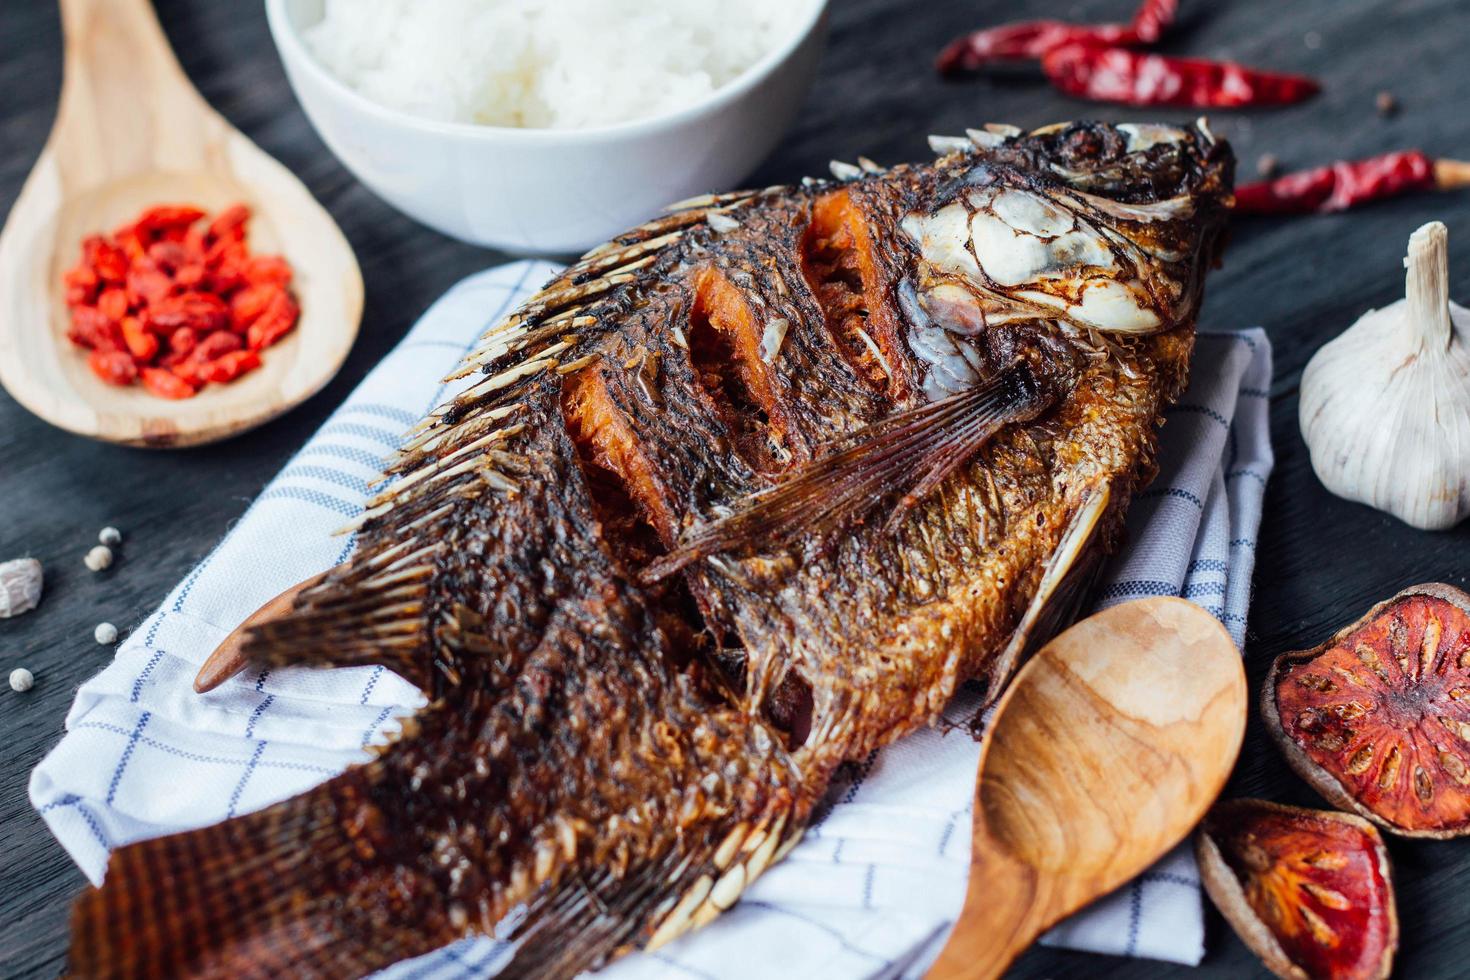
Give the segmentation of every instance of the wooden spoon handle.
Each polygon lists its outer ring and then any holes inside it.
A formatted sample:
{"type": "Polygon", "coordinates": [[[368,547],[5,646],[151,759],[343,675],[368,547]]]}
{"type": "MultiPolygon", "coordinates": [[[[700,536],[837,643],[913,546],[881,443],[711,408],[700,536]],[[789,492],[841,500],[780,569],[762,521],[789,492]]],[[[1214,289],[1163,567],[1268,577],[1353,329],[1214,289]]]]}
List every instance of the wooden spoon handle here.
{"type": "Polygon", "coordinates": [[[231,632],[201,666],[193,683],[196,692],[205,693],[214,689],[244,669],[248,661],[242,649],[246,635],[251,628],[261,623],[284,615],[290,611],[298,594],[322,580],[327,573],[322,573],[287,589],[258,609],[231,632]]]}
{"type": "Polygon", "coordinates": [[[175,56],[159,23],[150,0],[59,0],[65,39],[66,71],[70,72],[77,57],[89,61],[100,55],[133,57],[137,59],[131,66],[134,73],[159,65],[176,65],[175,56]]]}
{"type": "Polygon", "coordinates": [[[988,980],[999,977],[1056,919],[1050,912],[1050,879],[1037,873],[1036,869],[1005,852],[978,823],[966,899],[956,926],[940,955],[927,974],[927,980],[988,980]]]}
{"type": "Polygon", "coordinates": [[[54,138],[63,142],[56,147],[64,166],[88,166],[113,177],[151,170],[158,159],[166,159],[181,172],[199,164],[199,120],[214,117],[181,68],[148,0],[60,0],[64,37],[63,83],[54,138]]]}

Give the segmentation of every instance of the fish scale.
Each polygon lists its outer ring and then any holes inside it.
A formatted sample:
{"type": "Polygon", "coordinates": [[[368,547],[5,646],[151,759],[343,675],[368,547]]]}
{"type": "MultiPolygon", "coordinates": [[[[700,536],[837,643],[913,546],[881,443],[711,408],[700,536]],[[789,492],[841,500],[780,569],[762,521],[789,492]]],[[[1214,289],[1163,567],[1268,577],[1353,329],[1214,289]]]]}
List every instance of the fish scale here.
{"type": "Polygon", "coordinates": [[[1205,268],[1215,260],[1230,194],[1231,154],[1205,127],[1151,127],[1149,142],[1107,124],[1072,123],[1028,133],[1002,126],[936,142],[942,157],[926,165],[834,167],[839,179],[696,199],[590,253],[484,336],[457,372],[470,386],[414,427],[358,524],[354,557],[300,588],[289,612],[256,622],[236,661],[213,667],[386,665],[422,688],[430,701],[375,758],[298,797],[218,826],[120,848],[102,886],[77,902],[71,969],[79,976],[366,973],[468,934],[496,932],[516,945],[505,976],[571,976],[635,948],[654,949],[714,919],[797,841],[838,767],[938,719],[958,683],[977,678],[996,697],[1026,652],[1075,614],[1099,560],[1115,544],[1130,497],[1153,476],[1157,419],[1184,385],[1205,268]]]}

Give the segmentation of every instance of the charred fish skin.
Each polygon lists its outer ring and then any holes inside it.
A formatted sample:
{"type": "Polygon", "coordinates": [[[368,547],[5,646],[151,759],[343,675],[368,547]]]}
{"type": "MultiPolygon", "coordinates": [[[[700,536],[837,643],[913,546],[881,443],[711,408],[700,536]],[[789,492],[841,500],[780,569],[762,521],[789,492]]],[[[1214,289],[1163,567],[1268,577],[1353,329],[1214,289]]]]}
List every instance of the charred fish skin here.
{"type": "Polygon", "coordinates": [[[301,593],[293,612],[255,631],[246,649],[258,665],[388,665],[421,686],[431,701],[377,757],[296,798],[221,825],[123,847],[75,910],[71,968],[77,976],[363,974],[466,935],[496,931],[517,945],[505,976],[571,976],[633,948],[655,948],[713,919],[795,842],[836,768],[934,720],[961,680],[981,678],[997,693],[1030,645],[1077,600],[1088,569],[1113,546],[1130,496],[1152,476],[1158,415],[1184,384],[1204,275],[1217,256],[1231,191],[1231,153],[1205,128],[1071,123],[1032,132],[994,126],[941,144],[941,159],[924,165],[838,167],[839,180],[696,199],[590,253],[482,339],[460,372],[472,385],[413,430],[359,526],[356,556],[301,593]]]}

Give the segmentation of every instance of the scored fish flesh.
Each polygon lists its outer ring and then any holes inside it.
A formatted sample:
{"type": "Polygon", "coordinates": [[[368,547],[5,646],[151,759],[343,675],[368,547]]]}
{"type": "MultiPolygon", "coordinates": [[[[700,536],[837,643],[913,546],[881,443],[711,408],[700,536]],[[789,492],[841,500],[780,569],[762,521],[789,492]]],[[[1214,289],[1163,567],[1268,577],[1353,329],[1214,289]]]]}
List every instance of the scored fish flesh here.
{"type": "Polygon", "coordinates": [[[694,199],[584,257],[486,335],[457,374],[473,383],[411,431],[359,525],[355,557],[311,583],[251,631],[236,667],[386,665],[422,688],[429,701],[374,758],[297,797],[209,828],[123,846],[74,910],[71,968],[78,977],[360,975],[469,935],[496,933],[516,944],[504,976],[571,976],[631,949],[653,949],[715,918],[797,841],[837,768],[935,720],[960,683],[977,678],[996,696],[1028,650],[1075,615],[1097,563],[1116,543],[1129,498],[1152,478],[1159,413],[1184,387],[1205,272],[1217,260],[1231,199],[1233,156],[1202,122],[1188,127],[1067,123],[1027,133],[1001,125],[933,141],[941,156],[920,166],[835,165],[835,179],[694,199]]]}

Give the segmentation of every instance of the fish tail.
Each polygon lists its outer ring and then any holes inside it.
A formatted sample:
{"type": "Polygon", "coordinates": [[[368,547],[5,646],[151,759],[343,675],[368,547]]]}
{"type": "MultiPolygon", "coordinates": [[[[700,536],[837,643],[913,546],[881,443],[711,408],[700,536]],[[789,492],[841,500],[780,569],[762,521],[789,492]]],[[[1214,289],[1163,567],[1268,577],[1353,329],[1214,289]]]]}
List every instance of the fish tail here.
{"type": "Polygon", "coordinates": [[[381,766],[359,766],[306,794],[214,826],[126,845],[112,853],[102,887],[89,889],[76,903],[72,916],[71,975],[80,978],[358,976],[435,947],[453,937],[417,904],[423,900],[384,845],[391,847],[390,820],[374,799],[381,766]]]}

